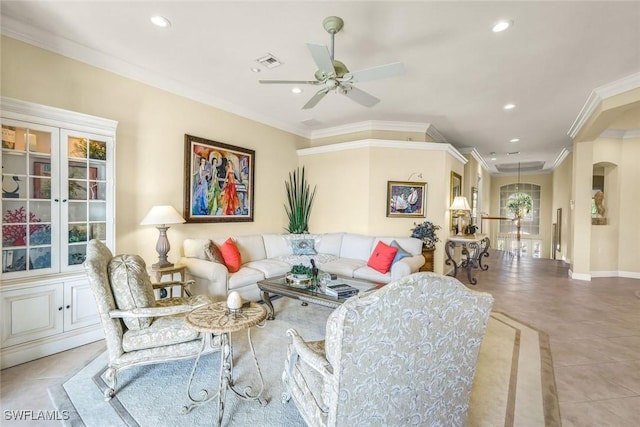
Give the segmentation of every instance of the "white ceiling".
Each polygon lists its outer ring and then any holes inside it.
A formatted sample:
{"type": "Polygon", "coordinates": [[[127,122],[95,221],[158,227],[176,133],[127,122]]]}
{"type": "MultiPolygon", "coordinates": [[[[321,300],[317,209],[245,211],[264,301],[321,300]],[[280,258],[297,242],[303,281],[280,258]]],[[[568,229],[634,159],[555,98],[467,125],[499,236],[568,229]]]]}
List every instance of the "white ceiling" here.
{"type": "Polygon", "coordinates": [[[358,2],[184,1],[69,1],[1,1],[1,33],[149,84],[308,137],[318,130],[369,120],[431,124],[457,149],[474,148],[494,172],[495,165],[522,162],[545,162],[544,170],[550,170],[564,149],[571,149],[571,140],[567,134],[592,90],[640,71],[640,1],[489,2],[469,1],[358,2]],[[303,94],[293,95],[288,85],[259,85],[258,79],[312,79],[316,67],[306,47],[307,41],[329,45],[331,36],[322,28],[322,20],[331,14],[344,18],[345,28],[336,35],[335,56],[353,71],[401,60],[408,71],[400,77],[356,84],[382,101],[372,108],[363,107],[340,95],[329,94],[313,110],[300,109],[315,92],[315,87],[305,85],[303,94]],[[254,61],[270,52],[284,64],[270,71],[254,61]],[[153,13],[165,16],[173,25],[164,30],[151,25],[148,20],[153,13]],[[492,33],[491,26],[500,19],[513,19],[514,27],[502,33],[492,33]],[[505,111],[503,105],[510,102],[517,104],[515,110],[505,111]],[[311,127],[302,123],[312,118],[320,124],[311,127]],[[520,138],[520,142],[510,143],[511,138],[520,138]],[[260,73],[250,71],[258,65],[260,73]],[[517,150],[522,154],[507,156],[517,150]]]}

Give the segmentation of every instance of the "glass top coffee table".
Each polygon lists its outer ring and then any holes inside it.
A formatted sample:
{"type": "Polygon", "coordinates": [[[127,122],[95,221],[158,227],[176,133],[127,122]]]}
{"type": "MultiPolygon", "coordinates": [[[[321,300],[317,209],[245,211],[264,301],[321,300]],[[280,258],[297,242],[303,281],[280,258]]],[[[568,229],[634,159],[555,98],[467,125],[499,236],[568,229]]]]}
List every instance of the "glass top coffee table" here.
{"type": "Polygon", "coordinates": [[[274,309],[270,297],[272,295],[278,295],[301,300],[303,305],[310,303],[335,308],[341,305],[347,299],[341,299],[325,294],[323,290],[326,285],[339,284],[345,283],[358,289],[360,293],[375,289],[381,288],[385,283],[373,282],[359,279],[345,278],[338,276],[337,279],[330,281],[316,289],[311,289],[288,284],[284,275],[272,278],[263,280],[257,283],[262,295],[262,297],[268,308],[268,312],[267,319],[274,320],[274,309]]]}

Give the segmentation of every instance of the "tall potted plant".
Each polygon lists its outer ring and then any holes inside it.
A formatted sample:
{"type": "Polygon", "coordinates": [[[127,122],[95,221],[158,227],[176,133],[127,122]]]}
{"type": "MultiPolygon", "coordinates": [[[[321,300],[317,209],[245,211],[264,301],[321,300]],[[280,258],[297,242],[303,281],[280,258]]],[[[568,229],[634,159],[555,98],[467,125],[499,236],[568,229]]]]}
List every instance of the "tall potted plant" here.
{"type": "Polygon", "coordinates": [[[302,234],[308,232],[308,223],[312,205],[315,195],[316,187],[311,191],[310,186],[306,180],[304,166],[302,169],[298,168],[289,174],[289,179],[286,183],[287,199],[288,204],[284,206],[289,220],[288,231],[293,234],[302,234]]]}

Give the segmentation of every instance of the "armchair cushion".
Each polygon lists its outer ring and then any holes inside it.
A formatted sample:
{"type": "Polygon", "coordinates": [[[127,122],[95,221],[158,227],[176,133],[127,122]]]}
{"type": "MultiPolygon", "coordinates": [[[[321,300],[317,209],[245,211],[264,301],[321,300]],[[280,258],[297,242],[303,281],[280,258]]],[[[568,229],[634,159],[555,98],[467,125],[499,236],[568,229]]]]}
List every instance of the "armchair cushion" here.
{"type": "Polygon", "coordinates": [[[199,335],[197,331],[184,327],[184,315],[179,315],[156,318],[149,327],[143,329],[131,330],[124,333],[122,344],[123,350],[127,352],[171,345],[191,341],[197,339],[199,335]]]}
{"type": "MultiPolygon", "coordinates": [[[[108,273],[113,294],[118,308],[122,310],[130,310],[136,308],[155,307],[155,297],[148,273],[146,271],[146,266],[144,261],[139,255],[119,255],[112,258],[108,265],[108,273]]],[[[139,317],[141,318],[124,318],[123,320],[128,329],[135,330],[145,328],[151,325],[152,318],[139,317]]]]}

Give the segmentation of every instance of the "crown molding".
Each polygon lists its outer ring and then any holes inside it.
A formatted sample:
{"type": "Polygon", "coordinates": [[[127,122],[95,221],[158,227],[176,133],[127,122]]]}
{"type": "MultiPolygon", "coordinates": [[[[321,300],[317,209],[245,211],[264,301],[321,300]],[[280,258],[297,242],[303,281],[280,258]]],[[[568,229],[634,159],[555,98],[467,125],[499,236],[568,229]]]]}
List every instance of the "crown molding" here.
{"type": "Polygon", "coordinates": [[[459,151],[450,144],[426,142],[414,142],[390,140],[368,139],[361,140],[334,144],[330,144],[321,146],[302,149],[295,151],[299,156],[303,156],[351,150],[363,148],[384,148],[407,149],[430,151],[444,151],[465,165],[468,161],[459,151]]]}
{"type": "Polygon", "coordinates": [[[568,131],[569,136],[574,139],[601,103],[603,100],[640,87],[640,72],[639,72],[596,88],[592,91],[584,105],[568,131]]]}
{"type": "Polygon", "coordinates": [[[385,131],[412,132],[428,133],[428,129],[434,127],[429,123],[402,122],[394,121],[388,121],[371,120],[367,121],[358,122],[332,127],[321,129],[311,131],[310,138],[314,139],[338,136],[348,134],[359,132],[376,130],[385,131]]]}
{"type": "Polygon", "coordinates": [[[599,137],[608,138],[623,139],[640,138],[640,129],[627,130],[619,129],[606,129],[599,137]]]}
{"type": "Polygon", "coordinates": [[[554,171],[564,160],[572,151],[572,148],[562,148],[562,149],[554,161],[551,169],[554,171]]]}
{"type": "Polygon", "coordinates": [[[491,172],[492,171],[489,166],[485,160],[479,153],[475,148],[471,147],[470,148],[466,148],[458,150],[460,153],[465,154],[469,154],[480,164],[482,168],[489,172],[491,172]]]}
{"type": "Polygon", "coordinates": [[[108,119],[62,109],[29,102],[7,97],[0,97],[0,108],[3,118],[25,121],[33,121],[33,117],[37,117],[40,124],[59,127],[62,126],[74,130],[82,129],[99,134],[115,132],[118,122],[114,120],[108,119]]]}

